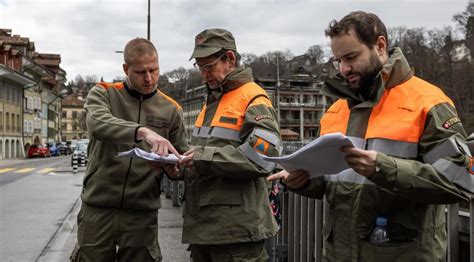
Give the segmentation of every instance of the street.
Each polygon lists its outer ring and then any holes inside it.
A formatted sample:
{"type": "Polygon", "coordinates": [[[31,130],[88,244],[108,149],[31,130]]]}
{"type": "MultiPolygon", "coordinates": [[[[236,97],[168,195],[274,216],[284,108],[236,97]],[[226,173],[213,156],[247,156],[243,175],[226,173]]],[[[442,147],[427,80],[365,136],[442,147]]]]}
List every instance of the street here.
{"type": "MultiPolygon", "coordinates": [[[[80,207],[80,194],[85,167],[79,167],[79,172],[74,174],[70,165],[70,156],[32,159],[20,159],[0,160],[0,253],[1,261],[23,262],[34,261],[54,262],[59,261],[67,261],[76,241],[77,233],[76,217],[80,207]]],[[[164,261],[189,261],[189,253],[186,245],[181,244],[182,220],[181,208],[173,207],[170,199],[165,199],[162,193],[162,207],[159,212],[159,239],[164,261]]]]}
{"type": "Polygon", "coordinates": [[[40,256],[77,200],[80,192],[83,172],[73,174],[70,164],[70,156],[62,156],[43,159],[32,159],[4,160],[0,161],[0,256],[3,261],[36,261],[40,256]]]}

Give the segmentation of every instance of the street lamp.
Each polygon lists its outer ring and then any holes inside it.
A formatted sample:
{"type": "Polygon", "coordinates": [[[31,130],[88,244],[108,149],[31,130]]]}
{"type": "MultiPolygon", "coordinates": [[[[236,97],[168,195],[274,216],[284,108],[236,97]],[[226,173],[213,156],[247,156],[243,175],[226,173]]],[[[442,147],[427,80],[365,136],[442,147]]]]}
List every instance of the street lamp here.
{"type": "Polygon", "coordinates": [[[148,0],[148,9],[147,24],[147,40],[150,40],[150,25],[151,27],[150,23],[151,21],[150,10],[150,1],[152,0],[148,0]]]}

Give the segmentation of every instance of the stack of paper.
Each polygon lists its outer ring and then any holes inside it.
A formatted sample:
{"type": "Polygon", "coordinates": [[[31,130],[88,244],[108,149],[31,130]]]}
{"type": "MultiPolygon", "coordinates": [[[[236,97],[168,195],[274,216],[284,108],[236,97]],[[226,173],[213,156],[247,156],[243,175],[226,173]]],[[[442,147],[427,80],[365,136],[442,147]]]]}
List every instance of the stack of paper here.
{"type": "Polygon", "coordinates": [[[320,137],[291,154],[286,156],[276,157],[261,156],[264,160],[277,163],[289,172],[301,169],[307,171],[310,175],[312,177],[324,175],[336,174],[343,170],[350,168],[344,159],[346,154],[339,149],[346,146],[363,148],[365,143],[364,139],[352,137],[348,137],[340,133],[332,133],[320,137]]]}
{"type": "Polygon", "coordinates": [[[177,156],[173,154],[169,154],[168,156],[161,156],[157,154],[152,152],[148,152],[138,148],[135,148],[128,151],[120,152],[118,153],[117,157],[136,157],[141,158],[152,161],[162,162],[167,163],[171,163],[173,164],[178,163],[179,160],[177,156]]]}

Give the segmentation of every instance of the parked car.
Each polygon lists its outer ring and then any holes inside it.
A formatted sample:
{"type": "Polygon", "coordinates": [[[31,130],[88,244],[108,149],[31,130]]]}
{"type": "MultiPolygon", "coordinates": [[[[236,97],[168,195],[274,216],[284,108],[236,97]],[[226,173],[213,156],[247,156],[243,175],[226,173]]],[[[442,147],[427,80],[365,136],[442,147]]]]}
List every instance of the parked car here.
{"type": "Polygon", "coordinates": [[[60,155],[60,151],[59,150],[54,143],[50,142],[48,144],[47,142],[45,146],[50,150],[51,156],[58,156],[60,155]]]}
{"type": "Polygon", "coordinates": [[[29,147],[28,152],[28,158],[39,157],[39,156],[44,157],[50,157],[51,155],[51,154],[50,150],[46,147],[40,144],[33,144],[29,147]]]}
{"type": "Polygon", "coordinates": [[[71,153],[71,149],[67,146],[65,142],[57,142],[56,145],[57,149],[58,148],[61,155],[69,155],[71,153]]]}
{"type": "Polygon", "coordinates": [[[77,142],[77,140],[68,140],[70,141],[66,141],[66,145],[71,149],[71,152],[74,152],[77,142]]]}
{"type": "Polygon", "coordinates": [[[85,163],[84,163],[86,166],[88,161],[87,156],[88,158],[87,151],[88,143],[77,143],[77,144],[73,153],[71,157],[71,167],[73,164],[73,160],[75,157],[78,161],[78,165],[82,164],[82,159],[84,159],[85,163]]]}

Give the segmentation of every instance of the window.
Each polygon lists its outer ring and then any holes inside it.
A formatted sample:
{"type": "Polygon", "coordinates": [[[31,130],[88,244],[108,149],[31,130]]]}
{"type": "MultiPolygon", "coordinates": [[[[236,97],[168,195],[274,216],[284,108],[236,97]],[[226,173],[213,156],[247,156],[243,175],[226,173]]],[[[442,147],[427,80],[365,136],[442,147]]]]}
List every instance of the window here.
{"type": "MultiPolygon", "coordinates": [[[[0,111],[0,130],[3,130],[4,123],[3,122],[3,113],[4,112],[0,111]]],[[[0,92],[1,94],[1,90],[0,92]]]]}
{"type": "Polygon", "coordinates": [[[17,91],[16,89],[12,87],[11,89],[10,96],[11,94],[10,99],[11,103],[15,103],[16,101],[15,102],[16,98],[16,91],[17,91]]]}
{"type": "Polygon", "coordinates": [[[9,131],[10,129],[10,115],[7,111],[6,115],[5,120],[6,118],[6,130],[9,131]]]}
{"type": "Polygon", "coordinates": [[[36,109],[40,110],[41,108],[41,99],[39,97],[35,97],[34,100],[34,109],[36,109]]]}
{"type": "Polygon", "coordinates": [[[72,124],[72,130],[75,130],[73,131],[77,130],[77,123],[75,122],[73,123],[72,124]]]}
{"type": "Polygon", "coordinates": [[[62,131],[66,131],[67,129],[67,123],[61,123],[61,129],[62,131]]]}
{"type": "Polygon", "coordinates": [[[18,90],[17,93],[17,103],[20,104],[21,102],[22,97],[22,93],[21,90],[18,90]]]}
{"type": "Polygon", "coordinates": [[[10,97],[10,87],[6,86],[5,89],[5,100],[8,101],[9,101],[10,97]]]}
{"type": "Polygon", "coordinates": [[[20,120],[20,116],[18,113],[17,116],[17,132],[21,132],[21,128],[20,130],[21,126],[20,120]]]}
{"type": "Polygon", "coordinates": [[[63,118],[67,118],[67,111],[62,111],[61,116],[63,118]]]}
{"type": "Polygon", "coordinates": [[[72,117],[73,119],[77,119],[78,115],[78,112],[77,111],[73,111],[72,113],[72,117]]]}
{"type": "Polygon", "coordinates": [[[31,109],[30,110],[34,109],[33,100],[33,98],[31,97],[27,97],[27,109],[31,109]]]}

